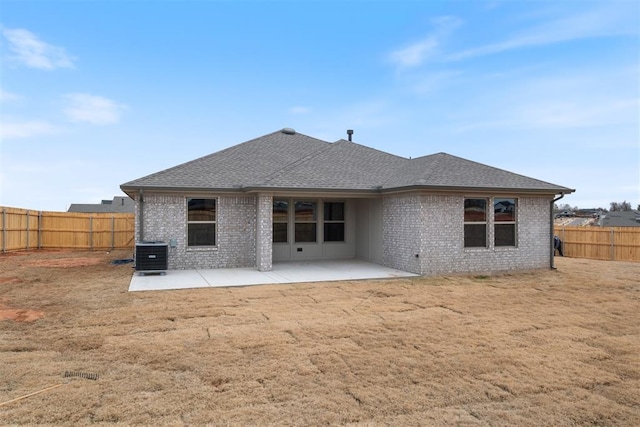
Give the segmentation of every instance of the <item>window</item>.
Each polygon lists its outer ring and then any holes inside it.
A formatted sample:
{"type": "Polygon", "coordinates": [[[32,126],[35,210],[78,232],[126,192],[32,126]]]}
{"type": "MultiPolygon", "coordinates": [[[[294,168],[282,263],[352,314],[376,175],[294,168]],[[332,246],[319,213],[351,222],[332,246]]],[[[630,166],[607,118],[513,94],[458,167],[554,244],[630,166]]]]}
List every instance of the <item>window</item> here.
{"type": "Polygon", "coordinates": [[[302,243],[317,242],[317,203],[308,201],[295,201],[295,243],[302,243]]]}
{"type": "Polygon", "coordinates": [[[329,242],[344,242],[345,223],[344,210],[344,202],[324,202],[324,241],[329,242]]]}
{"type": "Polygon", "coordinates": [[[187,220],[188,238],[188,246],[216,246],[216,199],[201,199],[187,198],[188,216],[187,220]]]}
{"type": "Polygon", "coordinates": [[[289,205],[288,201],[278,200],[274,200],[273,205],[273,243],[288,243],[288,209],[289,205]]]}
{"type": "Polygon", "coordinates": [[[516,217],[517,199],[495,198],[494,201],[494,234],[495,236],[494,243],[496,247],[503,246],[516,246],[516,217]]]}
{"type": "Polygon", "coordinates": [[[464,247],[487,247],[487,214],[487,199],[464,199],[464,247]]]}

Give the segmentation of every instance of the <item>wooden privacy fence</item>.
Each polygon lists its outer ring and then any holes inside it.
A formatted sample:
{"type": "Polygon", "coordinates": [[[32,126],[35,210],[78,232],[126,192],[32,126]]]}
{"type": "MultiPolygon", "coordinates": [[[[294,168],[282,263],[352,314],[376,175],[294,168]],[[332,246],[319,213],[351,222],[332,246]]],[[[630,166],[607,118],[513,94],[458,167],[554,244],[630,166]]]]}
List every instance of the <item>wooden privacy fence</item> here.
{"type": "Polygon", "coordinates": [[[640,261],[640,227],[561,227],[555,226],[555,234],[563,241],[563,251],[565,256],[580,258],[586,258],[602,260],[633,261],[640,261]]]}
{"type": "MultiPolygon", "coordinates": [[[[38,211],[5,207],[0,207],[0,243],[2,252],[32,249],[74,249],[97,250],[123,249],[134,248],[134,239],[135,219],[134,214],[112,213],[74,213],[38,211]]],[[[555,232],[563,242],[563,251],[565,256],[603,260],[640,261],[640,227],[571,227],[555,226],[555,232]]]]}
{"type": "Polygon", "coordinates": [[[0,243],[2,252],[32,249],[71,249],[104,250],[128,248],[133,248],[135,221],[134,214],[114,213],[75,213],[36,211],[16,208],[0,207],[0,243]]]}

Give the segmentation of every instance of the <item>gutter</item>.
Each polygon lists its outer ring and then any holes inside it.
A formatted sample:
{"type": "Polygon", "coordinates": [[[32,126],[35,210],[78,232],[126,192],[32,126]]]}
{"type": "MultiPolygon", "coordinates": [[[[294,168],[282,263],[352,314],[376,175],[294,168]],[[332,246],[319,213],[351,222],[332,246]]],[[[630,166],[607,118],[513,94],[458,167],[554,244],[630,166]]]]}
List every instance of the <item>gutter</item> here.
{"type": "Polygon", "coordinates": [[[378,187],[379,193],[388,193],[414,191],[425,191],[450,192],[450,191],[467,193],[516,194],[547,195],[554,195],[559,193],[568,194],[576,191],[569,188],[558,186],[554,188],[529,188],[507,187],[471,186],[433,185],[408,185],[396,187],[378,187]]]}
{"type": "Polygon", "coordinates": [[[556,202],[564,197],[564,193],[561,193],[560,196],[554,199],[550,203],[550,267],[552,270],[556,270],[555,263],[554,233],[554,206],[555,202],[556,202]]]}
{"type": "MultiPolygon", "coordinates": [[[[379,186],[367,188],[343,188],[279,187],[252,185],[245,185],[225,188],[207,187],[187,187],[153,186],[145,187],[148,191],[163,192],[174,194],[197,193],[230,193],[279,192],[316,192],[333,193],[350,192],[368,194],[387,194],[422,191],[469,193],[514,194],[540,195],[542,196],[560,193],[567,194],[576,191],[568,188],[543,189],[480,187],[440,186],[414,185],[386,188],[379,186]]],[[[140,187],[121,186],[122,191],[128,194],[143,191],[140,187]]]]}
{"type": "Polygon", "coordinates": [[[143,191],[141,188],[138,193],[138,198],[139,208],[138,212],[139,230],[139,242],[143,242],[144,240],[144,223],[143,218],[144,220],[144,200],[143,191]]]}

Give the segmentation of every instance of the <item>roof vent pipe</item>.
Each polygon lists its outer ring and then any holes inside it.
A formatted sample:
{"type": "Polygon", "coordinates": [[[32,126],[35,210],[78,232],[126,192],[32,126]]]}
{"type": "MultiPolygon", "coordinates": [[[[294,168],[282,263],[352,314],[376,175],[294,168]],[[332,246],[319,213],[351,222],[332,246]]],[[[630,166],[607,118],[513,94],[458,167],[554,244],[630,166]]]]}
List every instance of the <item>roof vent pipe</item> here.
{"type": "Polygon", "coordinates": [[[352,142],[350,141],[352,141],[352,136],[354,132],[353,130],[349,129],[348,131],[347,129],[348,141],[352,142]]]}

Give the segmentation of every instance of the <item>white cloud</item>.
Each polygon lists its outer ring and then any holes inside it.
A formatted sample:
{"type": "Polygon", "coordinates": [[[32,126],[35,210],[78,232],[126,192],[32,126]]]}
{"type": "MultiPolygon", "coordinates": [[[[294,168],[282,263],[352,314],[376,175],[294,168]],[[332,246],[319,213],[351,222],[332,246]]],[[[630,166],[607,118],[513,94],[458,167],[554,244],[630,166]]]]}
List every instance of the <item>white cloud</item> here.
{"type": "Polygon", "coordinates": [[[637,12],[618,7],[619,3],[614,5],[586,11],[578,14],[574,14],[537,25],[526,30],[503,41],[469,49],[449,55],[446,60],[455,61],[529,47],[546,45],[580,39],[626,35],[638,36],[637,19],[637,12]]]}
{"type": "Polygon", "coordinates": [[[118,123],[122,112],[128,107],[111,100],[103,97],[80,93],[66,94],[64,97],[68,105],[63,111],[69,120],[73,122],[84,122],[96,125],[105,125],[118,123]]]}
{"type": "Polygon", "coordinates": [[[388,124],[394,123],[397,119],[394,112],[391,109],[387,101],[381,100],[370,100],[349,105],[341,112],[341,117],[336,120],[337,123],[345,123],[346,127],[351,129],[358,128],[371,128],[376,129],[388,124]]]}
{"type": "Polygon", "coordinates": [[[444,39],[455,29],[461,25],[462,21],[454,17],[446,16],[438,18],[433,21],[435,30],[425,38],[403,48],[397,50],[390,53],[389,60],[400,67],[414,67],[420,65],[426,60],[436,54],[444,39]]]}
{"type": "Polygon", "coordinates": [[[289,112],[292,114],[297,114],[301,115],[303,114],[307,114],[311,112],[311,109],[307,107],[301,106],[294,106],[289,109],[289,112]]]}
{"type": "Polygon", "coordinates": [[[55,126],[45,121],[31,120],[26,121],[22,120],[10,119],[2,119],[0,130],[0,140],[17,139],[22,139],[36,136],[49,135],[57,133],[60,131],[55,126]]]}
{"type": "Polygon", "coordinates": [[[19,95],[3,90],[5,89],[0,88],[0,102],[6,103],[11,102],[19,101],[23,99],[23,97],[19,95]]]}
{"type": "Polygon", "coordinates": [[[638,111],[638,101],[630,99],[602,99],[597,105],[591,106],[576,102],[552,102],[533,105],[523,108],[518,112],[520,121],[533,127],[540,128],[585,127],[619,124],[624,123],[633,113],[638,111]]]}
{"type": "Polygon", "coordinates": [[[6,29],[2,31],[4,36],[8,41],[9,49],[15,54],[13,57],[16,61],[30,68],[34,68],[46,70],[52,70],[58,68],[73,68],[74,58],[68,55],[63,48],[47,44],[39,39],[36,35],[27,30],[21,29],[6,29]]]}
{"type": "Polygon", "coordinates": [[[397,51],[391,52],[390,57],[391,61],[403,67],[408,67],[420,65],[434,50],[438,47],[439,43],[435,36],[430,36],[427,38],[397,51]]]}
{"type": "Polygon", "coordinates": [[[467,132],[485,129],[495,129],[510,130],[519,129],[523,130],[532,129],[558,129],[581,128],[586,129],[599,126],[628,125],[634,121],[640,106],[640,102],[636,99],[621,99],[598,97],[594,100],[588,99],[577,99],[571,102],[565,99],[531,100],[525,104],[518,104],[514,101],[511,105],[497,105],[489,109],[493,111],[457,127],[457,132],[467,132]]]}
{"type": "Polygon", "coordinates": [[[463,75],[462,71],[452,70],[444,71],[422,74],[414,77],[410,82],[413,92],[417,94],[428,94],[438,90],[449,87],[455,79],[463,75]]]}

